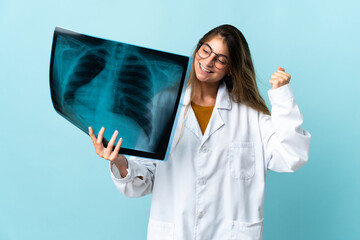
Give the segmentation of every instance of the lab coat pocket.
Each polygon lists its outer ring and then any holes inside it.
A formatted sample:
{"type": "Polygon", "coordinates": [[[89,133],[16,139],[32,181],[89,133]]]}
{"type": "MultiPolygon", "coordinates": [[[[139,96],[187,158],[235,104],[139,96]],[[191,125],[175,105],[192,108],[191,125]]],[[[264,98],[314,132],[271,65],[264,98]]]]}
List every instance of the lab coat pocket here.
{"type": "Polygon", "coordinates": [[[228,156],[230,171],[231,176],[237,179],[242,180],[247,180],[253,177],[255,172],[255,157],[254,146],[252,142],[239,142],[237,143],[231,143],[231,144],[228,151],[228,156]]]}
{"type": "Polygon", "coordinates": [[[262,235],[263,223],[263,218],[261,221],[252,223],[246,222],[234,221],[232,222],[230,239],[233,240],[261,240],[263,239],[262,235]]]}
{"type": "Polygon", "coordinates": [[[166,222],[158,221],[153,219],[149,219],[148,229],[148,233],[147,240],[173,240],[174,238],[174,225],[175,224],[166,222]]]}

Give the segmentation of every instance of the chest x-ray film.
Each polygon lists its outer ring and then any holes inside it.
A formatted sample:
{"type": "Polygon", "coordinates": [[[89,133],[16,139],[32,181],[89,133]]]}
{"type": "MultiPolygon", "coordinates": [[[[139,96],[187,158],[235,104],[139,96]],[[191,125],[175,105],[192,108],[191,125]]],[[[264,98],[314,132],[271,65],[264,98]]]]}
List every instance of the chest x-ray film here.
{"type": "Polygon", "coordinates": [[[52,100],[55,110],[63,117],[88,134],[88,127],[92,126],[96,135],[101,127],[105,126],[104,143],[105,147],[115,130],[119,130],[119,136],[124,139],[119,153],[161,160],[166,160],[170,147],[176,125],[176,121],[179,109],[185,91],[192,60],[188,57],[104,39],[89,36],[56,27],[54,34],[50,68],[50,87],[52,100]]]}

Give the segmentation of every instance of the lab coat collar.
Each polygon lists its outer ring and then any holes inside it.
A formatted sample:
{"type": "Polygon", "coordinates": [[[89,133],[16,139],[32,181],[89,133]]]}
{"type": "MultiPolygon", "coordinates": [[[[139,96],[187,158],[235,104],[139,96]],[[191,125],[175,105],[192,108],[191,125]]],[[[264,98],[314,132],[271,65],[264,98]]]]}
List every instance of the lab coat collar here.
{"type": "MultiPolygon", "coordinates": [[[[221,81],[219,87],[217,94],[216,102],[215,104],[215,108],[220,109],[224,109],[231,110],[231,103],[229,94],[225,84],[224,81],[221,81]]],[[[183,103],[183,106],[185,106],[188,104],[189,104],[191,92],[191,90],[189,86],[186,90],[183,103]]]]}
{"type": "MultiPolygon", "coordinates": [[[[217,95],[215,106],[209,122],[204,135],[202,135],[201,131],[199,126],[195,115],[192,109],[190,108],[188,113],[185,119],[185,125],[190,131],[194,133],[197,138],[201,141],[202,146],[210,136],[224,125],[224,122],[219,111],[221,109],[231,110],[231,103],[230,99],[225,83],[221,82],[218,90],[217,95]]],[[[184,99],[183,106],[185,106],[189,103],[190,99],[190,91],[189,87],[186,91],[184,99]]]]}
{"type": "Polygon", "coordinates": [[[217,96],[215,107],[216,107],[219,109],[224,109],[231,110],[231,105],[230,96],[227,89],[226,85],[224,81],[221,81],[218,91],[217,96]]]}

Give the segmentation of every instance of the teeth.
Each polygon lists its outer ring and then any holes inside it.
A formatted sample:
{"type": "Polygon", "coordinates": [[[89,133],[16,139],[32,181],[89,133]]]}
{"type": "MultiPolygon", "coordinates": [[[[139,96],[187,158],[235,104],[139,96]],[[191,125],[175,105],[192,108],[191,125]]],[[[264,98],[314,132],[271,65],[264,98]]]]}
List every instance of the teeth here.
{"type": "Polygon", "coordinates": [[[210,70],[206,69],[200,64],[200,68],[204,71],[206,72],[210,72],[210,70]]]}

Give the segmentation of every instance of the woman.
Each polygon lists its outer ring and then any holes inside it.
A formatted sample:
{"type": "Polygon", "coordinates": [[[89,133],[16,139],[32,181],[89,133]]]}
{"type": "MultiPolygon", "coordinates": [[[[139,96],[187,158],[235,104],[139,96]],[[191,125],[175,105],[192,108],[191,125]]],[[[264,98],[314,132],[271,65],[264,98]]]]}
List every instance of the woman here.
{"type": "Polygon", "coordinates": [[[222,25],[208,32],[199,42],[193,54],[193,65],[169,160],[165,162],[158,162],[132,157],[128,159],[118,153],[122,142],[121,138],[112,152],[118,132],[114,132],[107,149],[102,146],[103,127],[96,138],[90,127],[89,132],[98,155],[110,161],[112,178],[117,188],[127,197],[138,197],[152,193],[151,211],[148,229],[148,239],[262,239],[262,230],[264,214],[264,188],[267,168],[278,172],[292,172],[307,162],[310,137],[309,133],[301,129],[302,117],[296,104],[289,84],[290,76],[284,69],[279,67],[271,76],[270,82],[273,88],[268,92],[272,106],[272,116],[258,92],[253,65],[248,45],[242,33],[232,25],[222,25]]]}

